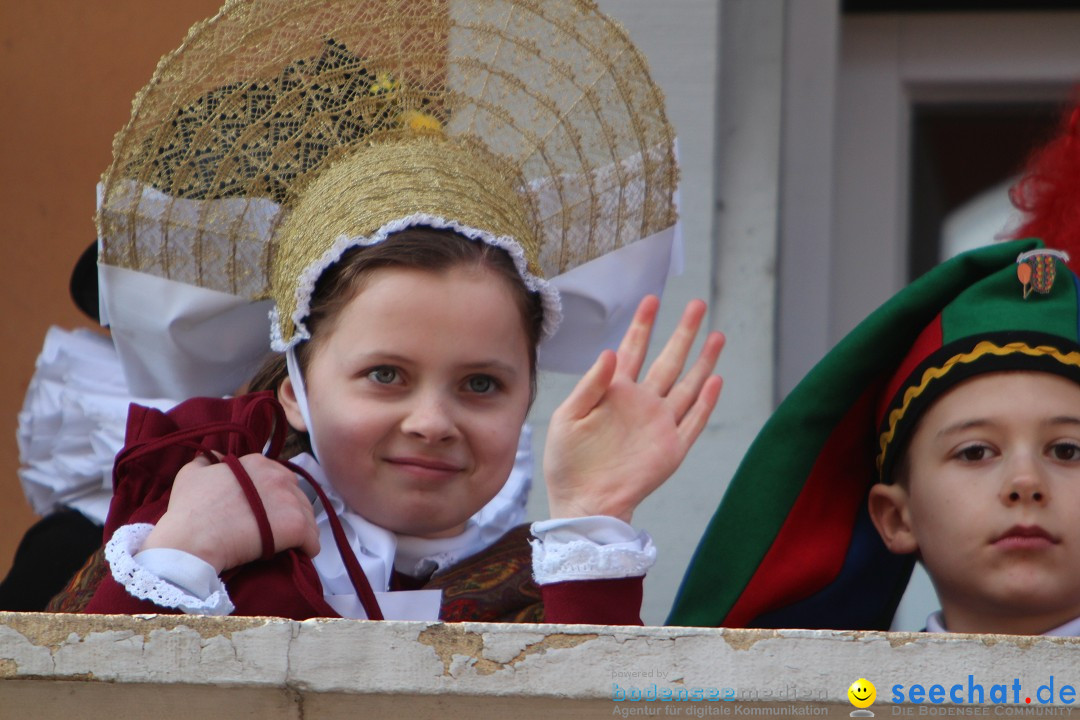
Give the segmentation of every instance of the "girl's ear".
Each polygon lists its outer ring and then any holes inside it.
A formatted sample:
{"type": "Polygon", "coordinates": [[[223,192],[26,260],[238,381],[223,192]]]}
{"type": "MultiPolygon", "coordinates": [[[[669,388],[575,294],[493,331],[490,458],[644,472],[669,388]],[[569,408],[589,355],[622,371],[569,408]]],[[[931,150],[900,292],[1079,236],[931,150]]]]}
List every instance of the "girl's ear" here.
{"type": "Polygon", "coordinates": [[[887,485],[879,483],[871,487],[868,502],[868,511],[873,522],[886,547],[894,554],[909,554],[918,550],[918,544],[911,526],[908,508],[908,494],[906,489],[898,485],[887,485]]]}
{"type": "Polygon", "coordinates": [[[278,391],[278,398],[285,411],[286,417],[290,425],[298,432],[307,432],[307,428],[300,410],[296,395],[295,390],[290,378],[286,377],[279,386],[278,391]]]}

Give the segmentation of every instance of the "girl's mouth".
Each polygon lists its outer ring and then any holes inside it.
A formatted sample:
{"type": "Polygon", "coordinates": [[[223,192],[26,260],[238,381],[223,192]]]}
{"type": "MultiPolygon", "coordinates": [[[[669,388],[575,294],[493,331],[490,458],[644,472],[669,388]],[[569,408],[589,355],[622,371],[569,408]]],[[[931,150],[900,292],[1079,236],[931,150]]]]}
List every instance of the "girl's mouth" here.
{"type": "Polygon", "coordinates": [[[422,478],[437,479],[444,479],[459,472],[463,469],[461,465],[441,459],[418,456],[396,456],[385,458],[385,462],[408,473],[422,478]]]}

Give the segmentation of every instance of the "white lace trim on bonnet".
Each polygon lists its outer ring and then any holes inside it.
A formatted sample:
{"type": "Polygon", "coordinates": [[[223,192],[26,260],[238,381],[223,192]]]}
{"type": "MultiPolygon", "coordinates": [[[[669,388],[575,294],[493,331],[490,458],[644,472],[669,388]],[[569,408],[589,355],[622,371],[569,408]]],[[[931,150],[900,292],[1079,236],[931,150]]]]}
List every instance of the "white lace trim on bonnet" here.
{"type": "Polygon", "coordinates": [[[448,229],[470,239],[503,249],[510,255],[527,290],[540,293],[543,305],[542,340],[551,337],[562,320],[559,292],[550,282],[529,273],[523,247],[513,238],[491,234],[436,215],[417,213],[388,223],[368,237],[339,236],[319,259],[312,263],[301,273],[295,293],[296,309],[291,318],[296,329],[291,339],[287,342],[282,338],[277,307],[271,310],[271,347],[280,353],[311,336],[304,322],[310,312],[310,301],[317,282],[325,270],[341,259],[345,252],[355,247],[377,245],[387,240],[388,236],[411,227],[424,226],[439,229],[448,229]]]}

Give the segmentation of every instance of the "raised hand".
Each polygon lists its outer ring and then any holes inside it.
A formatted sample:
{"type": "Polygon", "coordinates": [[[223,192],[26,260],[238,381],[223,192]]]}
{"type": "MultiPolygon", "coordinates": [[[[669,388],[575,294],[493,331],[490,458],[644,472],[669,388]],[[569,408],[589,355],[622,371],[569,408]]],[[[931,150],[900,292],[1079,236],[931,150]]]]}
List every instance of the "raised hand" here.
{"type": "MultiPolygon", "coordinates": [[[[168,508],[144,543],[143,548],[172,548],[196,555],[214,567],[219,572],[259,559],[262,554],[261,538],[253,512],[239,484],[225,463],[214,464],[201,456],[181,468],[174,481],[168,508]]],[[[295,547],[313,557],[319,550],[319,538],[311,503],[300,489],[295,475],[282,465],[259,454],[248,454],[239,459],[260,496],[274,537],[276,552],[295,547]]]]}
{"type": "Polygon", "coordinates": [[[719,397],[722,381],[712,373],[724,343],[723,334],[710,332],[694,365],[679,379],[707,308],[701,300],[689,303],[674,333],[642,381],[638,381],[659,307],[656,296],[648,296],[641,302],[617,352],[604,351],[552,417],[544,454],[544,471],[552,518],[609,515],[629,522],[636,507],[677,469],[704,427],[719,397]]]}

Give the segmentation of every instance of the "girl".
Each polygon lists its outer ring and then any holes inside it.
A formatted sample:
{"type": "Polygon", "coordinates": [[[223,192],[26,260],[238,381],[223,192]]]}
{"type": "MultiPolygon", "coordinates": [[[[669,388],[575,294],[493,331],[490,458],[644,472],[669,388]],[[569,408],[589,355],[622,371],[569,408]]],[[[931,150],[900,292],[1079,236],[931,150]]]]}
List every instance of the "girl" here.
{"type": "MultiPolygon", "coordinates": [[[[369,616],[350,584],[334,542],[328,513],[339,513],[385,617],[436,618],[439,598],[430,593],[384,592],[393,585],[421,587],[493,542],[473,519],[502,488],[513,464],[520,429],[534,392],[536,344],[543,318],[538,295],[527,291],[506,251],[444,231],[410,227],[376,246],[352,249],[319,278],[307,326],[312,338],[296,347],[298,373],[266,372],[257,384],[272,383],[305,452],[294,461],[325,488],[331,504],[314,510],[289,469],[255,452],[239,458],[265,506],[276,553],[296,547],[312,557],[328,603],[338,615],[369,616]]],[[[544,591],[546,621],[636,622],[642,575],[654,556],[649,540],[627,526],[637,504],[675,469],[705,423],[719,393],[719,378],[709,378],[723,340],[710,334],[698,362],[677,382],[705,310],[701,302],[690,305],[677,331],[642,383],[637,381],[657,307],[655,298],[645,299],[618,353],[605,352],[552,419],[544,465],[553,521],[534,525],[533,567],[544,591]]],[[[260,559],[263,550],[256,520],[228,465],[199,456],[178,472],[167,508],[154,525],[126,525],[115,534],[106,553],[115,579],[124,578],[124,591],[108,581],[87,609],[92,612],[142,612],[149,609],[136,598],[195,612],[282,613],[284,588],[263,580],[275,593],[244,591],[261,600],[255,606],[234,608],[217,576],[260,559]]],[[[485,610],[491,615],[448,619],[540,619],[536,605],[515,597],[511,607],[485,610]]],[[[314,602],[312,614],[331,614],[314,602]]]]}
{"type": "MultiPolygon", "coordinates": [[[[534,390],[537,346],[560,325],[560,296],[546,277],[587,269],[624,245],[670,247],[675,220],[673,135],[642,59],[623,33],[587,2],[409,2],[356,5],[323,0],[239,0],[193,31],[140,95],[101,189],[102,295],[120,352],[145,375],[187,375],[205,354],[217,359],[245,345],[250,300],[272,299],[271,346],[284,354],[287,371],[267,369],[257,381],[281,403],[259,394],[227,400],[192,400],[167,414],[136,410],[129,420],[128,446],[116,460],[114,500],[106,530],[109,572],[87,609],[97,612],[153,611],[473,620],[535,620],[541,617],[531,574],[543,588],[545,620],[637,623],[641,580],[656,550],[627,524],[636,506],[674,471],[703,427],[720,391],[720,379],[711,375],[723,340],[715,333],[680,381],[705,305],[693,302],[655,365],[639,380],[659,301],[643,299],[617,352],[606,349],[552,419],[544,456],[552,519],[535,525],[531,560],[522,530],[508,532],[499,503],[534,390]],[[293,462],[276,460],[285,417],[302,452],[293,462]],[[189,345],[180,355],[146,339],[159,324],[168,326],[167,343],[189,345]],[[202,311],[195,322],[179,321],[192,307],[202,311]]],[[[608,269],[605,287],[631,286],[608,269]]]]}

